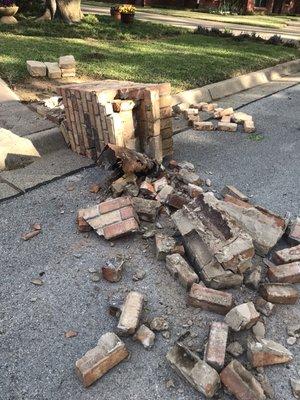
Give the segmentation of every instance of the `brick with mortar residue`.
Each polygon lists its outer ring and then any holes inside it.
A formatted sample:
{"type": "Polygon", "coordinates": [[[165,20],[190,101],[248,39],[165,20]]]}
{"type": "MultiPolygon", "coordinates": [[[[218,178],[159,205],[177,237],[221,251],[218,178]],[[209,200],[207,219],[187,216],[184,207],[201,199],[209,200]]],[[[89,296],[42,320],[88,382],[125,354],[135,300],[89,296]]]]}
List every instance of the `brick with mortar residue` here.
{"type": "Polygon", "coordinates": [[[187,289],[189,289],[193,283],[199,282],[199,277],[192,268],[181,255],[176,253],[177,254],[166,255],[166,267],[170,273],[174,278],[178,279],[181,284],[187,289]]]}
{"type": "Polygon", "coordinates": [[[259,289],[262,297],[269,302],[273,303],[284,304],[295,304],[298,300],[300,296],[299,293],[292,285],[280,283],[267,283],[261,285],[259,289]]]}
{"type": "Polygon", "coordinates": [[[254,368],[270,365],[285,363],[291,362],[293,359],[292,353],[279,343],[272,340],[261,338],[259,342],[249,341],[248,346],[248,358],[254,368]]]}
{"type": "Polygon", "coordinates": [[[248,202],[248,197],[236,188],[235,187],[230,185],[226,185],[223,189],[221,193],[223,197],[226,195],[228,195],[233,196],[233,197],[243,201],[248,202]]]}
{"type": "Polygon", "coordinates": [[[298,261],[299,262],[294,262],[275,266],[268,269],[267,275],[271,282],[288,283],[300,283],[300,262],[298,261]]]}
{"type": "Polygon", "coordinates": [[[192,285],[190,292],[188,296],[188,304],[193,306],[202,308],[202,309],[218,313],[218,314],[225,315],[234,305],[234,300],[232,294],[225,292],[204,287],[196,283],[192,285]]]}
{"type": "Polygon", "coordinates": [[[213,131],[214,129],[214,124],[212,122],[208,121],[200,121],[198,122],[194,122],[194,126],[193,126],[195,130],[204,131],[213,131]]]}
{"type": "Polygon", "coordinates": [[[256,310],[254,305],[251,301],[246,303],[240,304],[231,309],[226,315],[224,321],[235,331],[239,331],[243,329],[248,329],[252,327],[259,319],[260,315],[256,310]]]}
{"type": "Polygon", "coordinates": [[[126,335],[134,334],[138,326],[142,311],[144,298],[142,294],[138,292],[132,291],[126,297],[125,303],[124,303],[117,328],[120,333],[126,335]]]}
{"type": "Polygon", "coordinates": [[[206,344],[204,359],[206,362],[218,371],[220,371],[224,366],[226,350],[228,334],[228,324],[221,322],[212,322],[210,327],[210,331],[207,346],[206,344]]]}
{"type": "Polygon", "coordinates": [[[277,264],[283,264],[298,261],[300,260],[300,245],[296,245],[298,246],[295,246],[278,251],[276,251],[273,255],[273,261],[277,264]]]}
{"type": "Polygon", "coordinates": [[[75,367],[76,373],[86,388],[93,383],[100,378],[112,368],[118,364],[129,355],[124,343],[112,332],[102,335],[98,342],[96,347],[90,350],[80,359],[76,361],[75,367]]]}

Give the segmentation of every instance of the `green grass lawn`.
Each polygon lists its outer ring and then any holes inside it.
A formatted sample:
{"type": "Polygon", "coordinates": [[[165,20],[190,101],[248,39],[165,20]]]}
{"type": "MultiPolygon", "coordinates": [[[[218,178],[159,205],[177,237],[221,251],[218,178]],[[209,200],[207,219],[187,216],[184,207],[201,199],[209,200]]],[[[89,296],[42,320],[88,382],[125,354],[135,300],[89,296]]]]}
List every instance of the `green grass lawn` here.
{"type": "Polygon", "coordinates": [[[276,46],[245,41],[239,42],[229,38],[223,38],[204,36],[191,33],[181,29],[137,21],[131,26],[124,26],[113,21],[110,17],[101,16],[90,16],[85,18],[82,24],[69,26],[59,22],[37,23],[33,21],[20,22],[17,26],[0,26],[0,41],[1,45],[0,60],[0,77],[11,83],[25,82],[28,75],[26,69],[26,59],[32,59],[46,61],[56,61],[60,55],[73,54],[78,62],[78,74],[95,79],[122,79],[143,82],[161,82],[168,81],[172,84],[174,91],[198,87],[207,84],[273,65],[296,58],[300,55],[298,50],[281,46],[276,46]]]}
{"type": "MultiPolygon", "coordinates": [[[[292,20],[296,20],[300,21],[300,18],[290,16],[278,15],[226,15],[216,14],[201,12],[196,10],[180,9],[161,8],[149,7],[137,7],[137,10],[148,13],[152,13],[177,17],[191,18],[195,19],[228,23],[239,24],[262,27],[278,29],[283,28],[288,22],[292,20]]],[[[89,5],[96,6],[109,7],[110,4],[97,1],[85,1],[84,4],[89,5]]]]}

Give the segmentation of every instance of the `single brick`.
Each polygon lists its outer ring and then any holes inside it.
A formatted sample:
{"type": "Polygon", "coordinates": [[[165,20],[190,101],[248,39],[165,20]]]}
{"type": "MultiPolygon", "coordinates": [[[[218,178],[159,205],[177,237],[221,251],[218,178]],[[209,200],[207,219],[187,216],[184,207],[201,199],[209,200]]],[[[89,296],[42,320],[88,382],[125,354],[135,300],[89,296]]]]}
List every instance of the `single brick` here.
{"type": "Polygon", "coordinates": [[[228,115],[224,116],[221,118],[221,122],[224,123],[230,123],[231,121],[231,116],[230,115],[226,116],[228,115]]]}
{"type": "Polygon", "coordinates": [[[254,133],[256,129],[254,124],[253,120],[249,120],[251,119],[244,121],[244,132],[247,133],[254,133]]]}
{"type": "Polygon", "coordinates": [[[99,208],[100,214],[104,214],[114,210],[120,209],[120,208],[132,205],[131,200],[129,197],[120,197],[120,198],[109,200],[106,201],[99,204],[99,208]]]}
{"type": "Polygon", "coordinates": [[[223,384],[238,400],[265,400],[266,397],[262,388],[260,384],[248,370],[246,370],[242,364],[236,360],[233,360],[224,368],[220,374],[220,377],[223,384]]]}
{"type": "Polygon", "coordinates": [[[257,342],[249,341],[248,346],[248,358],[254,368],[263,367],[269,365],[279,364],[283,363],[287,363],[293,360],[293,356],[292,353],[280,344],[274,341],[262,338],[257,342]]]}
{"type": "Polygon", "coordinates": [[[173,277],[179,280],[179,281],[185,288],[190,289],[191,285],[195,283],[199,282],[199,277],[185,260],[180,254],[172,254],[166,256],[166,267],[170,273],[173,277]]]}
{"type": "Polygon", "coordinates": [[[221,117],[226,116],[231,116],[234,112],[233,108],[231,107],[224,109],[220,112],[221,117]]]}
{"type": "Polygon", "coordinates": [[[237,128],[237,124],[228,122],[219,122],[217,125],[217,129],[221,131],[236,132],[237,128]]]}
{"type": "Polygon", "coordinates": [[[228,312],[225,317],[224,321],[235,331],[239,331],[243,329],[248,329],[252,327],[258,320],[260,315],[256,310],[252,302],[249,302],[238,305],[228,312]]]}
{"type": "Polygon", "coordinates": [[[47,73],[47,69],[45,63],[37,61],[29,60],[26,63],[27,69],[29,73],[32,77],[45,77],[47,73]]]}
{"type": "Polygon", "coordinates": [[[220,291],[205,287],[199,284],[194,283],[191,288],[190,292],[188,296],[188,304],[197,307],[220,314],[225,315],[234,305],[234,300],[232,294],[226,292],[220,291]]]}
{"type": "Polygon", "coordinates": [[[203,194],[203,190],[200,186],[189,183],[188,186],[188,191],[189,195],[193,198],[195,198],[199,196],[199,194],[203,194]]]}
{"type": "Polygon", "coordinates": [[[117,328],[121,334],[126,335],[134,334],[138,326],[140,317],[142,312],[143,304],[143,296],[140,292],[131,291],[127,296],[125,302],[123,306],[122,311],[117,328]]]}
{"type": "Polygon", "coordinates": [[[45,62],[45,63],[47,70],[47,76],[51,79],[57,79],[61,78],[62,72],[61,74],[61,70],[59,67],[57,62],[45,62]]]}
{"type": "Polygon", "coordinates": [[[76,75],[76,71],[75,68],[70,68],[72,69],[61,69],[61,74],[62,78],[73,77],[77,76],[76,75]]]}
{"type": "Polygon", "coordinates": [[[294,262],[271,267],[268,270],[268,277],[271,282],[286,283],[300,283],[300,262],[298,261],[299,262],[294,262]]]}
{"type": "Polygon", "coordinates": [[[245,201],[243,202],[248,202],[249,200],[248,196],[244,194],[236,188],[235,187],[230,185],[226,185],[223,189],[221,193],[224,198],[226,196],[224,195],[229,195],[240,200],[245,201]]]}
{"type": "Polygon", "coordinates": [[[89,386],[101,377],[112,368],[118,364],[129,355],[124,343],[112,332],[108,332],[100,338],[96,347],[90,350],[80,359],[76,361],[75,367],[76,373],[86,388],[89,386]]]}
{"type": "Polygon", "coordinates": [[[272,303],[267,301],[261,297],[257,297],[259,298],[256,298],[254,304],[255,304],[255,308],[261,313],[266,316],[270,316],[274,310],[275,305],[272,303]]]}
{"type": "Polygon", "coordinates": [[[292,221],[289,227],[288,232],[288,241],[292,244],[297,245],[295,244],[300,244],[300,218],[298,217],[293,221],[292,221]]]}
{"type": "Polygon", "coordinates": [[[294,304],[298,301],[299,297],[299,292],[292,286],[288,284],[276,283],[272,283],[270,284],[264,284],[260,286],[260,292],[263,298],[269,302],[273,303],[286,304],[294,304]]]}
{"type": "Polygon", "coordinates": [[[273,255],[273,261],[277,264],[284,264],[289,263],[300,260],[300,244],[298,245],[290,248],[286,248],[282,250],[278,251],[276,251],[273,255]]]}
{"type": "Polygon", "coordinates": [[[109,240],[110,239],[114,238],[119,237],[127,233],[134,232],[136,232],[139,228],[138,222],[137,222],[135,218],[131,218],[120,222],[118,222],[107,226],[103,228],[103,234],[105,238],[109,240]]]}
{"type": "Polygon", "coordinates": [[[204,360],[215,369],[219,371],[223,368],[225,360],[226,348],[227,344],[228,332],[228,324],[221,322],[212,322],[209,335],[208,342],[206,346],[205,351],[204,360]]]}
{"type": "Polygon", "coordinates": [[[212,122],[208,121],[200,121],[198,122],[194,122],[194,126],[193,126],[195,130],[204,131],[213,131],[214,129],[214,124],[212,122]]]}
{"type": "Polygon", "coordinates": [[[150,200],[137,197],[134,197],[132,201],[135,211],[138,215],[140,219],[146,221],[150,222],[154,222],[156,219],[161,205],[158,201],[154,200],[150,200]]]}
{"type": "Polygon", "coordinates": [[[70,69],[75,68],[76,64],[76,63],[75,59],[73,55],[65,55],[67,56],[63,56],[59,57],[59,61],[58,63],[60,68],[63,69],[70,69]]]}

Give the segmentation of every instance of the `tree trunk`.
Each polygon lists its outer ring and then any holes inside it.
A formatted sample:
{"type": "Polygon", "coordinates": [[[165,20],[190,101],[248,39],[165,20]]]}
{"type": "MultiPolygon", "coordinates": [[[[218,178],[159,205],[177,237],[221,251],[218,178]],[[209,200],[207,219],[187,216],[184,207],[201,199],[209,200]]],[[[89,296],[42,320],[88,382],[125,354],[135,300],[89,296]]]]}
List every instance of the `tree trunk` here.
{"type": "Polygon", "coordinates": [[[75,23],[80,21],[82,17],[81,6],[81,0],[46,0],[46,6],[44,14],[37,20],[52,20],[56,17],[60,17],[64,22],[69,23],[75,23]]]}

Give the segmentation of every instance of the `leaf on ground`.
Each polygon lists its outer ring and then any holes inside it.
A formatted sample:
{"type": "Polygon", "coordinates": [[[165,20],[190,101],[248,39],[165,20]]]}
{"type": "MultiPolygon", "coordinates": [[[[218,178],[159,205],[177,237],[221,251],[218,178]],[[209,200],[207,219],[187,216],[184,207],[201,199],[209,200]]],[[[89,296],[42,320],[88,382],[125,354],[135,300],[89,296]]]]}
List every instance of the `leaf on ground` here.
{"type": "Polygon", "coordinates": [[[78,332],[71,330],[69,330],[65,332],[64,335],[66,338],[70,338],[75,337],[78,335],[78,332]]]}
{"type": "Polygon", "coordinates": [[[44,284],[43,280],[38,278],[35,278],[31,280],[31,283],[35,285],[40,286],[44,284]]]}
{"type": "Polygon", "coordinates": [[[90,187],[90,192],[93,193],[97,193],[99,192],[101,188],[100,184],[96,184],[98,183],[94,184],[90,187]]]}

